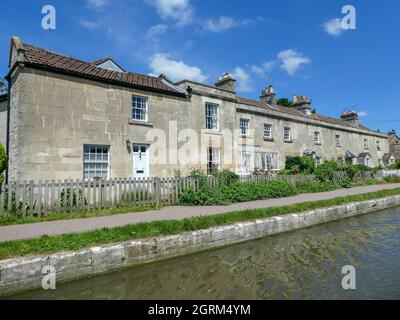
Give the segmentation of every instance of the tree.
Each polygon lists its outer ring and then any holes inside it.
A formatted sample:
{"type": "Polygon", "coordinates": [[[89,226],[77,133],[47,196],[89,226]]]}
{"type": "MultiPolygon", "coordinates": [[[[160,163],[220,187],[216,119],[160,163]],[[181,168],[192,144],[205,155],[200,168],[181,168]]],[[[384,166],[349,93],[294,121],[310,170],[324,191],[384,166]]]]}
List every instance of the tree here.
{"type": "Polygon", "coordinates": [[[288,100],[290,99],[284,98],[280,98],[277,102],[278,105],[286,107],[292,107],[292,101],[288,100]]]}
{"type": "Polygon", "coordinates": [[[7,167],[7,156],[3,145],[0,142],[0,183],[2,183],[4,178],[4,173],[7,167]]]}

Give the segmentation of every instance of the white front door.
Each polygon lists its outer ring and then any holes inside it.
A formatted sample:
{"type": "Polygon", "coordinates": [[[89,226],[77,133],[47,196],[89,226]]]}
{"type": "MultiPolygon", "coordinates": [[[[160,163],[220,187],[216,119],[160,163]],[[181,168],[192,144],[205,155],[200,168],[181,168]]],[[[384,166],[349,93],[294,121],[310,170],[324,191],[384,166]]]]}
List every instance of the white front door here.
{"type": "Polygon", "coordinates": [[[133,152],[133,177],[138,178],[145,178],[149,177],[149,157],[148,152],[149,146],[145,145],[133,144],[132,148],[133,152]]]}

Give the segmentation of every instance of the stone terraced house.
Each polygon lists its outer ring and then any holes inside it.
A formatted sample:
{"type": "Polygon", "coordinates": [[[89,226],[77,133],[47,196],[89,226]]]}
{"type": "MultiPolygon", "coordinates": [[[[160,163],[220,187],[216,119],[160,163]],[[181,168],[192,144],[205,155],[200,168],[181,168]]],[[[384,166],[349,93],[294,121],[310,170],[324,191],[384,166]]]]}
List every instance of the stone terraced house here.
{"type": "Polygon", "coordinates": [[[216,168],[232,170],[240,174],[251,174],[255,169],[272,170],[283,169],[287,157],[307,155],[314,158],[318,165],[329,158],[372,166],[385,165],[384,160],[391,158],[388,135],[367,129],[359,121],[357,112],[346,112],[336,119],[313,113],[310,101],[305,96],[295,96],[292,108],[278,106],[272,86],[266,87],[258,101],[236,96],[236,80],[229,74],[225,74],[212,86],[187,80],[174,83],[165,76],[154,77],[127,72],[110,57],[93,62],[85,62],[23,43],[16,36],[11,41],[9,65],[9,95],[0,99],[1,141],[8,146],[9,164],[8,178],[16,180],[63,179],[69,178],[78,179],[92,177],[117,178],[159,176],[173,176],[177,168],[185,174],[191,167],[210,171],[216,168]]]}

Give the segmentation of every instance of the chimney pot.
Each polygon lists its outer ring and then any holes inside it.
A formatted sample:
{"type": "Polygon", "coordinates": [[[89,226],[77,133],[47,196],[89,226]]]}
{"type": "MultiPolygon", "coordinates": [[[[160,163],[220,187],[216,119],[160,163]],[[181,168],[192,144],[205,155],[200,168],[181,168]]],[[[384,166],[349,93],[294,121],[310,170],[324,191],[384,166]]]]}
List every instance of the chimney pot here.
{"type": "Polygon", "coordinates": [[[233,75],[227,72],[226,72],[216,81],[215,86],[218,88],[229,91],[233,93],[236,93],[236,80],[233,75]]]}
{"type": "Polygon", "coordinates": [[[359,124],[359,119],[358,114],[356,111],[352,110],[353,111],[344,111],[341,115],[341,119],[346,121],[353,125],[358,126],[359,124]]]}
{"type": "Polygon", "coordinates": [[[262,94],[260,98],[260,100],[265,102],[273,107],[277,107],[277,104],[276,95],[274,91],[274,89],[272,85],[269,85],[266,89],[262,90],[262,94]]]}
{"type": "Polygon", "coordinates": [[[309,116],[313,115],[312,114],[312,108],[311,103],[308,98],[307,96],[298,96],[294,95],[293,98],[292,106],[297,110],[309,116]]]}

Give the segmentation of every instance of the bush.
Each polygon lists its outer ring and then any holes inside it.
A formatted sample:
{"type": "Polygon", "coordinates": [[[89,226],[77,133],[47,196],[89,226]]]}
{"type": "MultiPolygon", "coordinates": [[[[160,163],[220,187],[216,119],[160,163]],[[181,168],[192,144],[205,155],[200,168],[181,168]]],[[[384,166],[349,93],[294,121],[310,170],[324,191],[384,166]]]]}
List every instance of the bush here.
{"type": "Polygon", "coordinates": [[[312,182],[299,183],[296,188],[298,193],[313,193],[330,191],[335,190],[339,188],[339,186],[335,184],[327,182],[312,181],[312,182]]]}
{"type": "Polygon", "coordinates": [[[217,187],[211,187],[208,185],[204,185],[200,190],[196,191],[189,189],[185,190],[181,195],[179,202],[182,205],[224,205],[232,203],[242,202],[267,199],[288,197],[296,194],[296,190],[289,181],[278,180],[276,181],[254,182],[236,182],[229,185],[220,185],[217,187]]]}
{"type": "Polygon", "coordinates": [[[390,183],[399,183],[400,181],[400,177],[393,175],[389,175],[391,176],[387,176],[383,178],[385,182],[390,183]]]}
{"type": "Polygon", "coordinates": [[[79,199],[79,203],[83,204],[84,202],[86,205],[86,199],[84,196],[83,189],[81,188],[77,189],[76,187],[70,188],[72,187],[66,187],[68,188],[63,188],[61,191],[61,208],[65,208],[65,206],[70,209],[71,205],[71,196],[73,197],[72,200],[73,207],[77,206],[77,194],[79,199]]]}
{"type": "Polygon", "coordinates": [[[347,188],[352,186],[353,179],[352,174],[356,174],[355,173],[354,169],[344,164],[334,160],[330,160],[332,161],[327,161],[315,169],[315,175],[317,180],[323,183],[330,183],[338,185],[338,186],[347,188]]]}
{"type": "Polygon", "coordinates": [[[0,185],[1,185],[4,179],[4,173],[7,168],[7,156],[3,145],[0,142],[0,185]]]}
{"type": "Polygon", "coordinates": [[[389,169],[396,170],[400,169],[400,160],[396,160],[396,162],[392,164],[388,167],[389,169]]]}
{"type": "Polygon", "coordinates": [[[213,175],[217,178],[220,185],[228,185],[228,186],[239,181],[239,176],[235,173],[229,170],[224,170],[222,171],[217,172],[213,175]]]}
{"type": "Polygon", "coordinates": [[[207,175],[200,169],[191,169],[188,176],[187,177],[189,178],[198,179],[199,183],[200,188],[201,187],[207,184],[207,175]]]}
{"type": "Polygon", "coordinates": [[[301,173],[306,174],[310,174],[314,173],[316,166],[314,159],[311,157],[301,157],[297,156],[299,157],[291,157],[287,158],[285,165],[285,170],[287,170],[293,174],[297,174],[301,173]]]}

